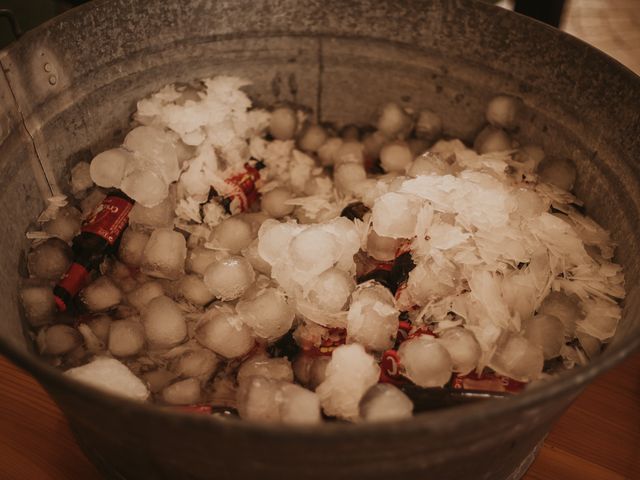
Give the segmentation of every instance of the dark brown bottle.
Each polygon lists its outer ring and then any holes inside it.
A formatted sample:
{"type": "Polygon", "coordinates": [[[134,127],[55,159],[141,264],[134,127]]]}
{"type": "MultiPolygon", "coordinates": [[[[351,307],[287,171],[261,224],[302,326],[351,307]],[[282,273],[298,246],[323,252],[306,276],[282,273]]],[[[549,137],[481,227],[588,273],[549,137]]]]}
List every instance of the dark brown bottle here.
{"type": "Polygon", "coordinates": [[[86,285],[92,272],[97,270],[106,255],[116,248],[117,243],[128,223],[129,214],[135,202],[120,190],[112,190],[82,225],[80,234],[73,239],[72,248],[74,255],[73,263],[54,288],[53,293],[58,310],[62,312],[66,311],[79,291],[86,285]]]}

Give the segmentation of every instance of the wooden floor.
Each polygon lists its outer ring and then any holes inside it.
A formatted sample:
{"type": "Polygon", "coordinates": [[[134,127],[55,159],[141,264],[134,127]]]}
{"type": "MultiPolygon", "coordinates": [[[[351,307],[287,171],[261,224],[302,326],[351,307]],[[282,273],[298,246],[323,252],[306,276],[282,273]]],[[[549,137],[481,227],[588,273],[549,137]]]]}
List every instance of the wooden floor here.
{"type": "Polygon", "coordinates": [[[586,41],[619,61],[640,75],[640,0],[567,0],[563,26],[565,31],[586,41]]]}
{"type": "MultiPolygon", "coordinates": [[[[601,377],[584,392],[560,420],[547,438],[539,456],[524,478],[528,480],[605,480],[640,479],[640,353],[601,377]]],[[[0,480],[66,480],[70,479],[97,480],[100,476],[79,450],[60,411],[41,387],[31,377],[0,356],[0,480]]]]}
{"type": "MultiPolygon", "coordinates": [[[[524,478],[528,480],[640,480],[640,353],[625,362],[593,383],[559,421],[546,440],[538,458],[524,478]]],[[[0,480],[89,480],[98,479],[99,475],[78,448],[61,413],[48,396],[34,380],[0,356],[0,480]]],[[[564,25],[567,31],[591,43],[640,74],[640,0],[569,0],[564,25]]]]}

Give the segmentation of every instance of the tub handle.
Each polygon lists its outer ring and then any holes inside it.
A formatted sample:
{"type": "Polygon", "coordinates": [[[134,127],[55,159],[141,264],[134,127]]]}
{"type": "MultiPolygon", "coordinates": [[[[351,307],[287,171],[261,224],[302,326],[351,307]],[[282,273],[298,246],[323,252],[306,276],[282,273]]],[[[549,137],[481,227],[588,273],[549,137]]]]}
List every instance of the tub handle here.
{"type": "Polygon", "coordinates": [[[19,39],[22,34],[22,30],[18,21],[15,15],[11,9],[0,9],[0,17],[6,18],[10,25],[13,34],[16,40],[19,39]]]}

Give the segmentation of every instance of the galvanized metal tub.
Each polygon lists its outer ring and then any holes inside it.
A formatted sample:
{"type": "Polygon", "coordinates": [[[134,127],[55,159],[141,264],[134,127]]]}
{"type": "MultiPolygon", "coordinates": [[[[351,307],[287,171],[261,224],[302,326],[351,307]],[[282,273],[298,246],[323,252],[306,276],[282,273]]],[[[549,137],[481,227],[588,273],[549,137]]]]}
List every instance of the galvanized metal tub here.
{"type": "Polygon", "coordinates": [[[640,79],[618,63],[580,41],[529,19],[480,3],[460,0],[405,1],[235,0],[99,0],[69,12],[31,32],[0,53],[0,161],[1,289],[6,297],[0,321],[0,350],[41,382],[63,410],[87,454],[111,478],[356,478],[513,479],[521,477],[551,425],[591,380],[629,355],[640,343],[639,287],[640,215],[640,79]],[[485,101],[500,91],[522,97],[530,119],[516,137],[541,144],[547,151],[574,159],[580,175],[576,189],[591,215],[611,231],[619,244],[618,259],[625,267],[628,296],[618,333],[606,352],[590,364],[511,399],[422,414],[408,421],[374,425],[327,424],[316,428],[297,428],[224,421],[164,410],[111,397],[71,381],[33,354],[20,316],[17,288],[27,227],[43,207],[43,197],[65,189],[70,166],[120,142],[137,100],[164,85],[222,73],[245,76],[255,82],[250,91],[257,101],[293,100],[311,107],[324,121],[370,122],[377,105],[388,100],[439,111],[447,133],[468,140],[482,127],[485,101]]]}

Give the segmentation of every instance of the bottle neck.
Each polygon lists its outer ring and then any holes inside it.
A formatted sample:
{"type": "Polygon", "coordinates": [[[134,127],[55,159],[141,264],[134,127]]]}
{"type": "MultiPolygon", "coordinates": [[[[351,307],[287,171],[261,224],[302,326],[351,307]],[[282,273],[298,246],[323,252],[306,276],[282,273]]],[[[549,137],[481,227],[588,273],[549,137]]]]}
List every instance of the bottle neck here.
{"type": "Polygon", "coordinates": [[[66,311],[68,306],[71,301],[87,283],[91,272],[83,265],[74,261],[54,289],[54,299],[59,311],[66,311]]]}

